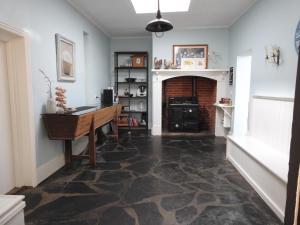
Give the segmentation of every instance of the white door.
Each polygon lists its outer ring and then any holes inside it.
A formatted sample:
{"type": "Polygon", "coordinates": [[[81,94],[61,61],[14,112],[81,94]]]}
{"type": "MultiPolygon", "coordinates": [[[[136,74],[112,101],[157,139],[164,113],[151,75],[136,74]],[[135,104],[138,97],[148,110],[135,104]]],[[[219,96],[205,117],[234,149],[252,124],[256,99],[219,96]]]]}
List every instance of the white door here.
{"type": "Polygon", "coordinates": [[[0,194],[4,194],[12,190],[15,186],[14,163],[13,151],[12,147],[11,122],[10,112],[9,91],[8,83],[7,66],[5,46],[5,43],[0,41],[0,194]]]}

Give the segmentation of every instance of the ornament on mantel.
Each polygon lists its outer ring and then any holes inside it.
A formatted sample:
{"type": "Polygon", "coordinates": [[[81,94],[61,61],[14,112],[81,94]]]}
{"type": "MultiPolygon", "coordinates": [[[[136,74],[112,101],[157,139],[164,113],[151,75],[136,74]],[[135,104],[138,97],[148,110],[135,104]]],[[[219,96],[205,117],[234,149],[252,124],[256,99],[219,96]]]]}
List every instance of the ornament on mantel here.
{"type": "Polygon", "coordinates": [[[155,57],[154,60],[154,65],[155,69],[161,69],[162,67],[162,59],[159,59],[155,57]]]}
{"type": "Polygon", "coordinates": [[[46,108],[46,112],[49,113],[56,113],[56,103],[54,97],[53,99],[52,88],[52,82],[47,74],[41,69],[39,69],[40,73],[43,75],[45,80],[46,80],[49,90],[46,92],[49,93],[49,96],[47,100],[46,108]]]}
{"type": "Polygon", "coordinates": [[[66,90],[61,87],[56,87],[56,100],[57,104],[56,105],[58,108],[58,112],[63,112],[67,111],[66,100],[66,95],[65,97],[66,90]]]}
{"type": "Polygon", "coordinates": [[[164,69],[170,69],[171,68],[172,62],[165,59],[164,60],[164,69]]]}

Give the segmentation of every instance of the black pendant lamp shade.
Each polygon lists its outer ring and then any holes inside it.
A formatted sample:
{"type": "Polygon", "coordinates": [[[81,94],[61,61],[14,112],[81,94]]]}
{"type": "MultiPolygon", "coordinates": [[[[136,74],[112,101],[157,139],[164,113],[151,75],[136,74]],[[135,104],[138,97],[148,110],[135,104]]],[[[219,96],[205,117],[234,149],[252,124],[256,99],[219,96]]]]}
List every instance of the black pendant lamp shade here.
{"type": "Polygon", "coordinates": [[[161,15],[160,8],[159,0],[158,1],[158,9],[156,19],[153,20],[148,23],[146,27],[146,30],[150,32],[160,33],[168,31],[173,29],[173,25],[167,20],[163,19],[161,15]]]}

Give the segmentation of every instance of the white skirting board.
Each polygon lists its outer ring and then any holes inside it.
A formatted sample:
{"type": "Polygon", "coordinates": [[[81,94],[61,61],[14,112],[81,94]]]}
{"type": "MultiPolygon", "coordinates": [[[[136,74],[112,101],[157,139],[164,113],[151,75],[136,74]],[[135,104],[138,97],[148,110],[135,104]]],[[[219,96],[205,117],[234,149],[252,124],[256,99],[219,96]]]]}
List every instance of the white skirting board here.
{"type": "Polygon", "coordinates": [[[152,127],[151,132],[153,136],[161,136],[162,134],[162,130],[160,125],[157,125],[153,124],[152,127]]]}
{"type": "Polygon", "coordinates": [[[40,183],[56,172],[58,170],[64,166],[65,164],[65,160],[64,155],[63,153],[59,155],[46,163],[42,165],[37,168],[37,178],[38,184],[40,183]]]}
{"type": "Polygon", "coordinates": [[[276,176],[260,163],[253,158],[249,155],[237,145],[233,142],[227,139],[227,158],[240,173],[256,191],[260,196],[273,211],[283,222],[284,216],[286,197],[286,183],[276,176]]]}
{"type": "MultiPolygon", "coordinates": [[[[65,160],[63,150],[62,153],[51,160],[45,163],[37,168],[37,183],[39,184],[60,169],[65,165],[65,160]]],[[[87,147],[88,143],[88,138],[86,137],[84,137],[80,139],[72,142],[72,146],[73,150],[72,154],[77,155],[79,154],[87,147]]]]}

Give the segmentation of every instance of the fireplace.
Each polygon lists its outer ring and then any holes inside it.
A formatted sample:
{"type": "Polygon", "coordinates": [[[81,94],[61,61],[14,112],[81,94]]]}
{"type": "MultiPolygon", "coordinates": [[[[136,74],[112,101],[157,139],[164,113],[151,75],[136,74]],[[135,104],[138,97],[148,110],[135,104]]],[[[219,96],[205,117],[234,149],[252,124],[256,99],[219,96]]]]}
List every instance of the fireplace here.
{"type": "Polygon", "coordinates": [[[162,84],[162,128],[164,132],[203,132],[214,135],[215,131],[216,109],[214,105],[216,102],[217,81],[212,79],[193,76],[185,76],[181,77],[177,77],[165,80],[162,84]],[[173,104],[175,100],[177,100],[177,104],[173,104]]]}
{"type": "Polygon", "coordinates": [[[213,104],[217,102],[219,99],[228,97],[227,91],[228,83],[228,70],[224,69],[206,69],[208,70],[195,71],[173,70],[153,70],[152,83],[152,130],[151,128],[152,135],[162,135],[165,119],[164,117],[166,112],[164,107],[167,103],[167,97],[178,96],[184,97],[193,96],[193,81],[196,77],[196,83],[200,88],[197,87],[196,95],[198,99],[200,116],[202,114],[200,121],[200,130],[205,130],[215,134],[217,136],[225,136],[226,131],[222,124],[223,114],[214,108],[213,104]],[[180,83],[181,88],[173,88],[169,92],[169,87],[176,84],[180,83]],[[173,78],[181,79],[179,83],[179,80],[173,78]],[[168,94],[164,93],[168,92],[168,94]]]}
{"type": "Polygon", "coordinates": [[[178,96],[180,97],[167,97],[167,104],[163,104],[163,112],[166,112],[163,117],[163,121],[166,121],[167,127],[165,127],[163,122],[163,130],[166,130],[170,132],[199,132],[199,125],[200,117],[198,100],[196,96],[186,97],[178,96]]]}

